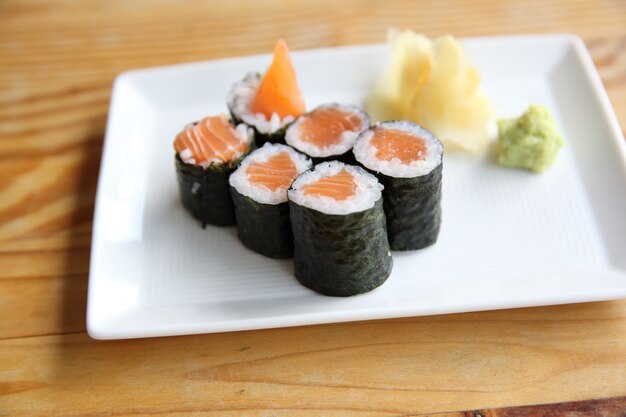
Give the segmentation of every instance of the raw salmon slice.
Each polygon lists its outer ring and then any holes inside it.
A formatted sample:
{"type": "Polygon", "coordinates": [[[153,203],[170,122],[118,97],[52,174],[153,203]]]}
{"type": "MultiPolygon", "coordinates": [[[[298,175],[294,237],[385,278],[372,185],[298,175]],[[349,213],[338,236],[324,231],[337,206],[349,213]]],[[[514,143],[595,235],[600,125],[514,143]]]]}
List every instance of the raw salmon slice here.
{"type": "Polygon", "coordinates": [[[294,67],[289,54],[289,50],[286,43],[283,39],[279,39],[275,47],[274,52],[273,61],[263,77],[256,96],[252,104],[251,109],[253,113],[263,113],[268,121],[273,113],[277,113],[281,119],[287,116],[297,117],[305,112],[305,106],[303,97],[298,84],[294,67]]]}
{"type": "Polygon", "coordinates": [[[264,162],[259,162],[251,164],[246,170],[246,174],[249,182],[254,185],[259,185],[264,186],[274,192],[280,188],[286,190],[291,184],[298,174],[296,167],[290,156],[287,152],[280,152],[264,162]]]}
{"type": "Polygon", "coordinates": [[[356,185],[353,174],[349,172],[344,168],[338,173],[332,176],[325,177],[315,182],[307,184],[302,186],[302,191],[305,195],[319,197],[329,197],[340,202],[356,194],[356,185]]]}
{"type": "Polygon", "coordinates": [[[225,115],[219,115],[218,116],[206,117],[196,123],[185,128],[175,139],[174,146],[179,155],[184,158],[185,162],[189,161],[197,165],[204,163],[217,162],[228,162],[240,155],[247,150],[248,146],[242,139],[229,121],[225,115]]]}
{"type": "Polygon", "coordinates": [[[327,147],[341,142],[341,136],[343,132],[348,131],[355,132],[360,131],[363,121],[359,114],[355,112],[345,111],[336,107],[324,107],[302,116],[299,120],[300,139],[307,142],[312,143],[321,148],[327,147]]]}
{"type": "Polygon", "coordinates": [[[373,137],[370,142],[376,149],[376,157],[380,160],[390,161],[397,157],[404,165],[419,160],[424,160],[426,157],[427,148],[424,140],[421,138],[405,131],[393,129],[376,129],[373,137]]]}

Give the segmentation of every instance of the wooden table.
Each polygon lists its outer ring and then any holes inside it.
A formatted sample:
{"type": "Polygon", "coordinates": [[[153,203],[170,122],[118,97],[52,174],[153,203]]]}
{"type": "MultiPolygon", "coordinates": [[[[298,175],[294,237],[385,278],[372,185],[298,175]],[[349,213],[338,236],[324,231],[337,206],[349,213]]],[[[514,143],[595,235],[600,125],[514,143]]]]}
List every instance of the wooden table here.
{"type": "MultiPolygon", "coordinates": [[[[458,36],[559,32],[573,32],[582,36],[595,60],[623,128],[626,124],[626,3],[622,0],[518,0],[507,2],[494,0],[430,2],[398,1],[220,1],[101,1],[3,0],[0,9],[0,416],[118,415],[301,416],[398,416],[624,396],[626,392],[626,300],[609,302],[193,336],[142,340],[94,341],[84,331],[92,213],[111,83],[116,73],[133,68],[267,52],[279,36],[287,38],[292,49],[381,42],[388,26],[408,27],[431,36],[448,32],[458,36]]],[[[626,412],[626,400],[618,398],[610,401],[517,410],[497,410],[444,415],[556,415],[564,410],[609,411],[607,416],[626,412]]]]}

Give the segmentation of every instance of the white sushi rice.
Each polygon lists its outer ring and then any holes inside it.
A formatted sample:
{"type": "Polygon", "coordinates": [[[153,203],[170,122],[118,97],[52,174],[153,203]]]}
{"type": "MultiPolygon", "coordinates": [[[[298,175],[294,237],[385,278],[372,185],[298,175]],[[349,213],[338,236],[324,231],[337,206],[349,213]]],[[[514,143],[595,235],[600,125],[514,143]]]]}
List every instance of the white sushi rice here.
{"type": "Polygon", "coordinates": [[[366,130],[360,135],[355,144],[353,150],[356,160],[372,171],[379,172],[388,176],[400,178],[411,178],[425,175],[429,173],[441,163],[443,152],[443,145],[431,132],[424,128],[411,122],[405,121],[389,121],[375,124],[372,128],[366,130]],[[426,155],[424,159],[419,159],[406,164],[396,157],[389,161],[381,160],[376,157],[376,147],[370,143],[377,129],[383,129],[398,130],[409,133],[423,140],[426,146],[426,155]]]}
{"type": "Polygon", "coordinates": [[[243,80],[239,81],[232,86],[227,97],[227,104],[232,113],[243,122],[250,126],[254,126],[259,133],[268,134],[274,133],[294,121],[294,117],[289,115],[282,119],[277,113],[273,113],[269,120],[263,113],[253,113],[251,109],[253,100],[256,96],[259,87],[261,83],[261,79],[259,74],[252,72],[246,75],[243,80]]]}
{"type": "Polygon", "coordinates": [[[360,167],[349,165],[336,161],[323,162],[315,166],[313,170],[305,172],[296,179],[287,193],[290,200],[299,205],[319,211],[326,214],[337,215],[345,215],[363,211],[372,208],[376,202],[381,198],[381,193],[384,187],[378,182],[377,178],[360,167]],[[313,183],[323,178],[333,176],[341,172],[344,169],[353,174],[356,185],[355,195],[343,200],[336,200],[332,198],[323,196],[313,196],[307,195],[300,189],[307,184],[313,183]]]}
{"type": "Polygon", "coordinates": [[[232,173],[229,178],[229,184],[241,194],[246,196],[257,202],[274,205],[286,202],[287,198],[286,189],[278,188],[275,192],[262,185],[254,185],[249,182],[246,171],[249,166],[256,163],[265,162],[273,156],[282,152],[287,152],[291,158],[295,165],[298,175],[311,168],[312,164],[311,160],[287,145],[266,143],[264,146],[254,151],[244,158],[237,170],[232,173]]]}
{"type": "Polygon", "coordinates": [[[325,147],[320,147],[313,143],[303,139],[300,127],[301,121],[307,117],[307,114],[301,116],[287,129],[285,137],[286,143],[292,146],[296,149],[313,157],[325,157],[343,154],[351,149],[360,133],[365,129],[369,127],[370,121],[369,116],[357,106],[351,105],[332,103],[332,104],[321,105],[308,114],[329,108],[336,108],[350,115],[355,114],[361,119],[361,125],[357,131],[353,131],[347,130],[341,133],[340,142],[325,147]]]}

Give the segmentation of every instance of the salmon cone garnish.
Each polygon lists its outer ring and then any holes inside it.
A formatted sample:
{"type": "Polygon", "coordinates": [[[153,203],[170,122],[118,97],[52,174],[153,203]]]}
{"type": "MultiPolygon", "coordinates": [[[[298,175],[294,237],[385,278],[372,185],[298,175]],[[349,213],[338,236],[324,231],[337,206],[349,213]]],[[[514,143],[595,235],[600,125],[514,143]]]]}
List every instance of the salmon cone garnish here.
{"type": "Polygon", "coordinates": [[[262,113],[269,120],[274,112],[283,119],[287,116],[297,117],[305,112],[305,103],[297,81],[295,70],[289,54],[289,50],[286,43],[283,39],[279,39],[275,47],[274,52],[273,61],[263,77],[256,96],[252,104],[252,112],[257,113],[262,113]]]}

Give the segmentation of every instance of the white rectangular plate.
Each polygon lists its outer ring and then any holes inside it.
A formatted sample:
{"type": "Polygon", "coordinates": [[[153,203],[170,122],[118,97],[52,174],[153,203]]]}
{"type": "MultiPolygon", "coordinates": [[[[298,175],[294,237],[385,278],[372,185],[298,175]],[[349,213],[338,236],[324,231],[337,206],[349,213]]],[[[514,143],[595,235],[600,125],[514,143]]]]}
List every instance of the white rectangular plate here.
{"type": "MultiPolygon", "coordinates": [[[[119,75],[114,85],[95,210],[87,316],[88,334],[97,339],[111,339],[216,332],[589,301],[626,297],[626,152],[618,124],[592,62],[581,40],[570,35],[467,39],[463,41],[472,62],[476,65],[499,118],[520,115],[531,102],[550,107],[567,142],[553,167],[540,175],[495,165],[493,153],[477,160],[456,153],[444,156],[443,224],[437,245],[420,251],[394,254],[394,269],[387,283],[371,293],[349,298],[323,297],[303,287],[295,280],[291,261],[275,261],[248,251],[237,240],[235,228],[203,228],[182,209],[178,197],[174,166],[173,139],[185,124],[208,114],[226,112],[225,99],[228,88],[248,71],[264,71],[271,57],[264,55],[134,71],[119,75]]],[[[389,58],[385,44],[294,52],[293,58],[308,107],[331,101],[361,104],[389,58]]]]}

